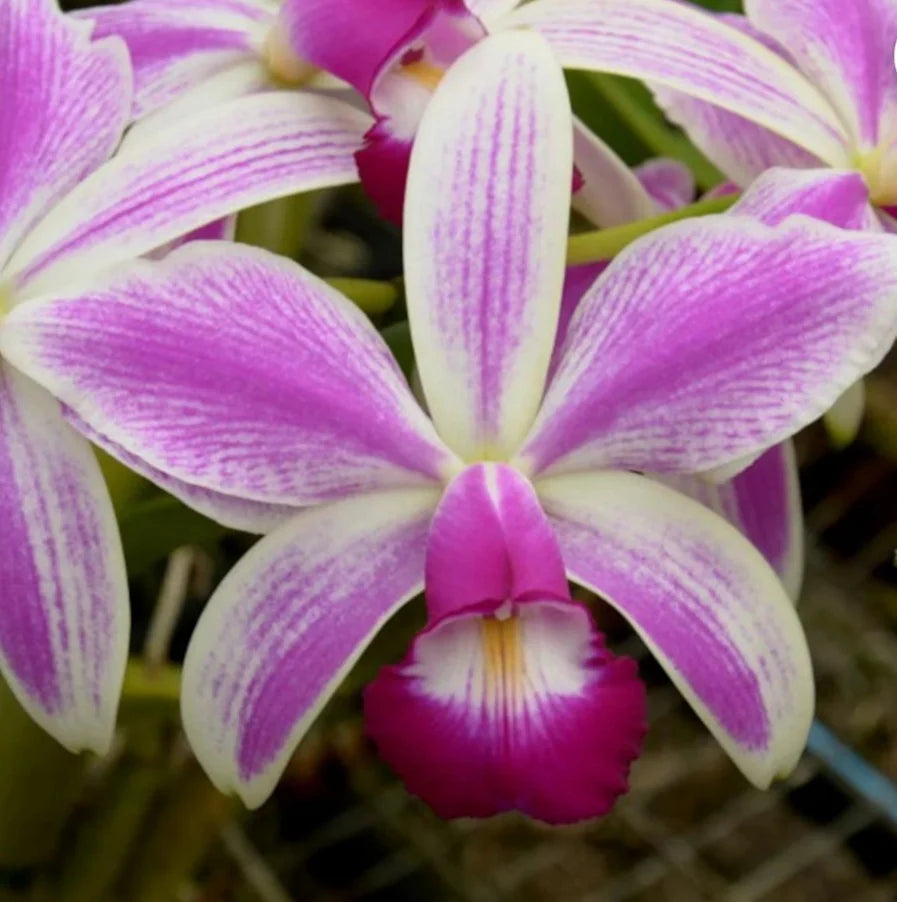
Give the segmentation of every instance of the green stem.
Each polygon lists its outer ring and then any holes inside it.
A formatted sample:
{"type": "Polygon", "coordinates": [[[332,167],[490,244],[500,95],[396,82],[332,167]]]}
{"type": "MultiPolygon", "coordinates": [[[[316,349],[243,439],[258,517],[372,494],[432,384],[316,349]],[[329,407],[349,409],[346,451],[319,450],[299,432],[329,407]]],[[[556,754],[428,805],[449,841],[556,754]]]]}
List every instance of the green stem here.
{"type": "Polygon", "coordinates": [[[127,902],[158,902],[177,898],[219,838],[221,829],[233,817],[234,804],[232,800],[216,791],[194,760],[190,759],[184,770],[166,793],[162,803],[143,832],[140,844],[128,867],[128,877],[123,895],[127,902]]]}
{"type": "Polygon", "coordinates": [[[572,265],[598,262],[611,259],[633,241],[667,224],[687,218],[725,212],[738,199],[738,195],[726,195],[726,196],[699,201],[686,207],[656,216],[620,226],[573,235],[568,239],[567,250],[567,264],[572,265]]]}
{"type": "Polygon", "coordinates": [[[56,897],[61,902],[95,902],[109,898],[123,872],[152,806],[170,770],[166,754],[168,749],[164,737],[165,731],[151,723],[135,726],[128,737],[128,749],[105,784],[91,816],[80,825],[72,848],[67,856],[56,897]]]}
{"type": "Polygon", "coordinates": [[[56,849],[60,834],[73,808],[81,786],[85,759],[67,751],[32,721],[16,700],[4,682],[0,680],[0,715],[2,722],[0,733],[0,870],[15,870],[32,868],[51,859],[56,849]]]}
{"type": "Polygon", "coordinates": [[[330,277],[325,280],[351,300],[368,315],[375,315],[384,313],[392,307],[398,299],[399,291],[394,283],[357,278],[330,277]]]}

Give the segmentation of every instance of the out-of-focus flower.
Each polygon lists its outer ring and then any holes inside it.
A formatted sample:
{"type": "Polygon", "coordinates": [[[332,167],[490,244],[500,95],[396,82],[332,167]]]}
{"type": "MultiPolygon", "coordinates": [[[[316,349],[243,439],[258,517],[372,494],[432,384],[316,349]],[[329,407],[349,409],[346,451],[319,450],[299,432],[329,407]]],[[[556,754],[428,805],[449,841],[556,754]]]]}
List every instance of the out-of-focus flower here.
{"type": "MultiPolygon", "coordinates": [[[[77,14],[95,21],[96,35],[117,35],[127,42],[135,70],[135,134],[145,134],[163,121],[181,119],[233,96],[273,90],[313,89],[328,86],[327,74],[366,100],[377,118],[357,159],[362,183],[385,217],[400,222],[409,155],[419,119],[432,92],[448,66],[502,20],[514,3],[501,0],[379,0],[286,0],[281,5],[271,0],[131,0],[123,4],[90,8],[77,14]]],[[[652,215],[655,199],[651,185],[643,184],[600,138],[576,121],[575,156],[579,189],[573,199],[577,209],[598,226],[612,226],[652,215]]],[[[688,170],[658,169],[650,176],[658,191],[681,190],[688,170]]]]}
{"type": "MultiPolygon", "coordinates": [[[[129,119],[132,93],[127,51],[117,38],[91,42],[91,25],[62,15],[52,0],[5,0],[0,11],[0,317],[32,295],[65,289],[120,261],[149,252],[240,208],[275,196],[354,178],[353,154],[365,127],[365,117],[345,105],[315,98],[270,97],[238,100],[196,117],[191,126],[159,131],[150,141],[128,142],[111,160],[129,119]]],[[[104,750],[110,743],[127,648],[129,618],[124,564],[109,497],[89,444],[64,421],[58,404],[5,360],[0,361],[0,520],[5,525],[0,560],[3,603],[0,615],[0,666],[13,691],[36,721],[69,748],[104,750]]],[[[85,335],[85,349],[95,348],[95,336],[85,335]]]]}
{"type": "Polygon", "coordinates": [[[843,388],[878,362],[897,330],[897,240],[796,216],[772,227],[743,215],[679,222],[631,244],[587,291],[571,320],[555,372],[547,379],[561,297],[573,151],[569,104],[561,73],[545,42],[517,32],[485,39],[450,68],[424,114],[410,167],[404,250],[409,318],[430,419],[417,404],[383,341],[355,307],[301,267],[258,250],[196,241],[160,261],[120,266],[100,284],[23,304],[3,322],[0,349],[66,403],[72,419],[108,449],[199,508],[236,527],[271,530],[226,577],[201,618],[184,664],[183,715],[192,746],[217,785],[256,806],[266,798],[306,729],[385,621],[426,585],[429,623],[401,666],[382,675],[367,694],[368,728],[410,786],[447,814],[486,813],[515,805],[554,822],[603,811],[619,791],[640,730],[640,697],[631,667],[612,658],[566,590],[564,576],[602,596],[627,618],[744,774],[760,787],[792,768],[802,750],[813,709],[812,675],[805,640],[789,597],[764,557],[726,520],[656,479],[742,466],[820,414],[843,388]]]}

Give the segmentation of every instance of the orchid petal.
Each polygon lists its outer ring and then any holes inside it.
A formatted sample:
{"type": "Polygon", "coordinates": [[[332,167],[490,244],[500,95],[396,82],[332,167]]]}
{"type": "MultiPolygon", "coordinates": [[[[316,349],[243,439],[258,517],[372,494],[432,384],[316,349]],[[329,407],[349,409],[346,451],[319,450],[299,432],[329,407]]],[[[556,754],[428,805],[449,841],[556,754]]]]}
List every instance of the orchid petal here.
{"type": "Polygon", "coordinates": [[[404,254],[409,317],[422,384],[431,413],[443,438],[464,459],[501,456],[512,450],[527,431],[538,408],[549,361],[561,294],[572,169],[572,121],[565,83],[549,48],[538,36],[507,33],[484,39],[448,70],[425,113],[412,154],[405,209],[404,254]]]}
{"type": "Polygon", "coordinates": [[[428,614],[434,621],[487,602],[496,607],[507,599],[536,598],[565,600],[569,596],[563,561],[554,536],[531,485],[519,472],[504,464],[488,463],[470,466],[461,472],[448,486],[433,519],[427,551],[426,576],[428,614]]]}
{"type": "Polygon", "coordinates": [[[4,530],[0,551],[3,615],[0,619],[0,664],[11,689],[33,719],[72,752],[88,749],[105,754],[111,743],[128,648],[129,614],[125,566],[113,509],[97,462],[88,444],[63,421],[56,401],[6,364],[0,363],[0,500],[4,530]]]}
{"type": "Polygon", "coordinates": [[[796,170],[781,168],[773,168],[762,174],[730,209],[729,214],[751,216],[770,226],[777,225],[789,216],[803,214],[828,222],[841,228],[856,230],[881,231],[874,209],[870,206],[868,191],[862,176],[858,172],[821,169],[796,170]]]}
{"type": "Polygon", "coordinates": [[[771,448],[730,481],[720,484],[715,484],[699,476],[680,475],[663,479],[669,486],[687,495],[725,518],[739,529],[764,556],[780,577],[790,597],[795,601],[799,597],[803,574],[803,522],[797,464],[793,443],[788,441],[771,448]]]}
{"type": "Polygon", "coordinates": [[[656,158],[647,161],[634,168],[633,173],[651,198],[656,208],[663,212],[677,210],[693,202],[696,190],[695,178],[688,166],[676,160],[664,158],[656,158]]]}
{"type": "Polygon", "coordinates": [[[126,49],[116,40],[90,43],[90,26],[65,18],[52,0],[5,0],[0,7],[0,208],[0,268],[29,228],[63,195],[107,158],[119,141],[128,118],[131,84],[126,49]]]}
{"type": "Polygon", "coordinates": [[[568,823],[605,814],[627,787],[628,766],[638,754],[645,729],[645,691],[632,660],[612,656],[591,623],[587,610],[576,603],[534,600],[517,605],[515,612],[503,619],[473,615],[449,617],[417,637],[408,656],[396,667],[385,668],[365,692],[365,721],[382,757],[399,773],[410,790],[428,802],[441,817],[487,816],[514,809],[553,824],[568,823]]]}
{"type": "Polygon", "coordinates": [[[897,81],[894,70],[894,43],[897,36],[897,6],[889,0],[745,0],[745,10],[751,23],[785,46],[800,68],[825,95],[862,144],[871,147],[885,137],[880,131],[883,126],[891,127],[897,111],[897,81]]]}
{"type": "Polygon", "coordinates": [[[633,172],[608,145],[577,119],[574,128],[574,157],[577,168],[583,179],[583,185],[573,196],[573,207],[598,227],[610,227],[650,217],[657,214],[654,202],[646,189],[633,172]]]}
{"type": "Polygon", "coordinates": [[[181,710],[189,742],[218,789],[236,791],[249,807],[256,807],[267,798],[301,737],[367,645],[391,615],[422,589],[427,529],[439,492],[419,489],[389,492],[308,509],[259,543],[230,572],[211,599],[191,639],[184,666],[181,710]]]}
{"type": "MultiPolygon", "coordinates": [[[[719,169],[740,186],[745,187],[769,167],[809,168],[821,166],[821,162],[818,157],[776,133],[750,120],[687,94],[655,84],[650,84],[657,102],[670,120],[684,129],[692,141],[719,169]]],[[[745,16],[733,14],[720,14],[717,18],[768,48],[788,63],[794,64],[786,50],[767,35],[755,28],[745,16]]]]}
{"type": "Polygon", "coordinates": [[[352,182],[357,178],[353,157],[369,119],[366,115],[338,101],[299,93],[277,92],[231,100],[192,118],[190,130],[174,122],[147,141],[127,142],[121,152],[68,194],[25,240],[9,264],[32,294],[89,271],[99,271],[117,262],[143,254],[205,224],[248,206],[292,193],[352,182]]]}
{"type": "Polygon", "coordinates": [[[440,478],[454,463],[414,398],[383,340],[358,308],[321,280],[284,258],[248,246],[193,242],[157,263],[138,262],[123,266],[68,296],[23,304],[5,319],[2,330],[3,353],[43,384],[98,433],[172,478],[227,495],[272,504],[303,505],[373,489],[420,484],[440,478]]]}
{"type": "Polygon", "coordinates": [[[378,0],[373,16],[369,0],[284,0],[276,27],[280,30],[295,56],[331,73],[348,83],[367,96],[376,75],[405,37],[438,7],[448,0],[378,0]]]}
{"type": "Polygon", "coordinates": [[[222,70],[184,87],[180,93],[163,106],[145,114],[138,120],[131,124],[123,141],[123,147],[136,142],[154,141],[157,133],[175,122],[181,128],[196,115],[201,115],[216,105],[259,92],[272,89],[271,72],[259,58],[248,58],[242,61],[233,63],[222,70]]]}
{"type": "Polygon", "coordinates": [[[846,447],[854,441],[859,433],[865,412],[865,393],[864,382],[860,380],[853,384],[841,395],[824,415],[823,419],[825,427],[833,444],[837,447],[846,447]]]}
{"type": "Polygon", "coordinates": [[[238,0],[132,0],[118,5],[94,7],[73,13],[94,23],[94,39],[113,35],[122,38],[127,45],[134,73],[134,118],[139,118],[165,105],[202,80],[255,55],[276,8],[263,3],[238,0]]]}
{"type": "Polygon", "coordinates": [[[793,606],[777,576],[763,558],[736,529],[698,503],[643,476],[622,472],[579,473],[537,482],[537,490],[558,535],[570,579],[601,595],[628,619],[705,724],[749,780],[760,788],[793,770],[804,747],[813,713],[813,679],[806,641],[793,606]]]}
{"type": "Polygon", "coordinates": [[[233,495],[228,495],[178,480],[151,466],[138,457],[94,430],[82,419],[69,409],[64,409],[63,413],[68,423],[76,429],[92,443],[136,473],[156,484],[168,493],[205,516],[231,529],[262,535],[271,532],[295,515],[301,508],[284,504],[277,504],[254,501],[233,495]]]}
{"type": "Polygon", "coordinates": [[[701,472],[755,455],[820,416],[849,385],[879,362],[897,334],[897,247],[892,236],[845,231],[806,217],[792,217],[774,229],[742,216],[725,215],[676,223],[643,238],[622,252],[583,298],[570,325],[558,370],[547,390],[543,406],[517,462],[525,472],[611,468],[658,472],[701,472]]]}
{"type": "Polygon", "coordinates": [[[610,261],[600,261],[595,263],[582,264],[568,267],[565,274],[561,303],[555,338],[555,343],[549,368],[548,381],[552,380],[557,369],[572,318],[583,296],[591,287],[600,274],[607,269],[610,261]]]}
{"type": "Polygon", "coordinates": [[[848,136],[834,109],[802,74],[767,49],[703,10],[670,0],[538,0],[521,6],[502,21],[502,27],[529,26],[544,36],[556,51],[564,67],[602,71],[637,78],[683,92],[734,112],[788,139],[834,166],[846,165],[848,136]]]}

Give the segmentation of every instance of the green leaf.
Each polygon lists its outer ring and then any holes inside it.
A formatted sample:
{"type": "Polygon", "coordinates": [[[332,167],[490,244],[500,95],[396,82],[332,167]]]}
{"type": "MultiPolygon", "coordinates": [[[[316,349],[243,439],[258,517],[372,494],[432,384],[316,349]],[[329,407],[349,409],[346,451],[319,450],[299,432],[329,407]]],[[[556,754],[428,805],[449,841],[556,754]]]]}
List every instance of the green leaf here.
{"type": "Polygon", "coordinates": [[[214,546],[219,539],[231,531],[196,512],[171,496],[164,495],[136,503],[120,514],[119,523],[129,576],[140,575],[157,562],[167,557],[173,550],[184,545],[214,546]]]}

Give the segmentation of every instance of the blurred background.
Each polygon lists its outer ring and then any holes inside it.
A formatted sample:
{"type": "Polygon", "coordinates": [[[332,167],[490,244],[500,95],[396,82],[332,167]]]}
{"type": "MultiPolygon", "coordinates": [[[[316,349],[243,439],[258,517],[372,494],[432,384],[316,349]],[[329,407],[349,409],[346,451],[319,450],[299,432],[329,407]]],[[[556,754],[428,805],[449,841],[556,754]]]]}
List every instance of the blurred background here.
{"type": "MultiPolygon", "coordinates": [[[[604,820],[567,828],[548,828],[511,814],[486,821],[441,822],[380,764],[364,735],[358,689],[381,665],[399,657],[424,615],[415,602],[377,639],[300,747],[272,800],[251,814],[215,791],[194,762],[180,734],[177,703],[178,664],[207,597],[254,538],[226,531],[108,461],[105,469],[116,499],[130,573],[134,623],[132,653],[116,748],[106,760],[68,755],[30,724],[4,689],[0,704],[0,899],[70,902],[318,902],[432,900],[589,902],[721,900],[725,902],[888,902],[897,899],[897,603],[897,356],[867,382],[868,409],[860,440],[837,451],[818,425],[797,438],[807,529],[807,572],[800,607],[815,663],[819,707],[809,750],[792,777],[765,793],[750,788],[621,621],[596,599],[589,599],[615,650],[637,657],[650,691],[650,729],[644,753],[631,772],[631,791],[604,820]]],[[[322,275],[395,281],[367,307],[408,373],[412,362],[401,296],[399,233],[378,219],[359,189],[344,189],[269,204],[242,215],[237,237],[288,254],[322,275]]],[[[639,86],[622,79],[573,74],[569,82],[576,109],[631,165],[656,155],[676,156],[691,165],[703,189],[720,180],[714,171],[662,117],[639,86]]],[[[737,10],[738,3],[706,2],[711,8],[737,10]]]]}

